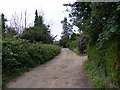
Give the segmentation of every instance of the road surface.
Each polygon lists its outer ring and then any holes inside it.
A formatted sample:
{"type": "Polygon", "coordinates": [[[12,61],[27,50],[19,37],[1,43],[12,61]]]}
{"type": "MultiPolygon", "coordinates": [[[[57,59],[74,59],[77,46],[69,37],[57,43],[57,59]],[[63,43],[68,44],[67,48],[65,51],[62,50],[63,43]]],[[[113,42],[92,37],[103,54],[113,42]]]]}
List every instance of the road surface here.
{"type": "Polygon", "coordinates": [[[91,81],[86,76],[83,71],[83,66],[82,68],[83,63],[87,58],[87,56],[83,56],[81,57],[77,55],[69,49],[63,48],[61,51],[61,53],[53,59],[33,69],[28,72],[25,72],[24,74],[17,78],[11,81],[7,84],[7,88],[92,88],[91,81]]]}

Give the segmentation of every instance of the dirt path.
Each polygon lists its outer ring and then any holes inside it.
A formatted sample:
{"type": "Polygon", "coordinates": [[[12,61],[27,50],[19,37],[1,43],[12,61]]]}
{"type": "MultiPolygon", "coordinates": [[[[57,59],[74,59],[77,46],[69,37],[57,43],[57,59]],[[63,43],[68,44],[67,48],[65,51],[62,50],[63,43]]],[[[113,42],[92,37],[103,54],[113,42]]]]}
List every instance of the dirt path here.
{"type": "Polygon", "coordinates": [[[82,57],[78,56],[73,52],[70,50],[63,48],[61,54],[57,56],[53,59],[44,64],[37,67],[28,72],[24,73],[21,77],[19,77],[16,79],[8,83],[7,86],[9,88],[92,88],[91,82],[90,81],[85,75],[83,71],[82,65],[83,63],[87,58],[86,56],[82,57]]]}

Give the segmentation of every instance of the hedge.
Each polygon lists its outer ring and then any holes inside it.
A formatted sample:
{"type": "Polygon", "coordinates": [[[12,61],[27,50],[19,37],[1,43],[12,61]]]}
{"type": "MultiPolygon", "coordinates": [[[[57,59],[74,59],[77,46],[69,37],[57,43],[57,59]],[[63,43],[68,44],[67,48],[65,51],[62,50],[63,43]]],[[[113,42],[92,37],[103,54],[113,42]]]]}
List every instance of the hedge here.
{"type": "Polygon", "coordinates": [[[3,40],[2,51],[2,85],[4,86],[7,82],[16,77],[20,75],[24,72],[27,71],[32,68],[49,60],[60,53],[60,47],[58,46],[47,44],[33,43],[29,43],[29,41],[21,39],[5,39],[3,40]]]}
{"type": "Polygon", "coordinates": [[[102,49],[100,50],[96,47],[98,47],[98,43],[97,43],[94,45],[88,44],[87,50],[88,52],[88,61],[86,61],[84,66],[85,68],[86,73],[87,71],[88,76],[90,76],[93,81],[93,84],[97,87],[99,88],[112,87],[115,85],[115,87],[116,87],[120,86],[120,65],[119,60],[120,52],[120,48],[118,43],[119,43],[117,39],[112,39],[114,40],[111,40],[107,42],[106,43],[102,49]]]}

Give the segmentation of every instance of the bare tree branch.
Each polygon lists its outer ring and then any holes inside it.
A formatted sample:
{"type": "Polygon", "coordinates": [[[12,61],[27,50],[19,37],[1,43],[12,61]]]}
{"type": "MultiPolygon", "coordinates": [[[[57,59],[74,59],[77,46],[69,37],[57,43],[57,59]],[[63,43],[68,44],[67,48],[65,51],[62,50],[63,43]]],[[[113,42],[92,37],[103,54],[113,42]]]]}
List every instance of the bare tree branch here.
{"type": "Polygon", "coordinates": [[[20,35],[22,33],[24,29],[28,27],[27,25],[31,25],[29,24],[28,23],[28,19],[27,10],[25,10],[23,15],[22,11],[20,15],[15,12],[12,16],[12,19],[10,21],[10,27],[16,28],[15,29],[20,35]]]}

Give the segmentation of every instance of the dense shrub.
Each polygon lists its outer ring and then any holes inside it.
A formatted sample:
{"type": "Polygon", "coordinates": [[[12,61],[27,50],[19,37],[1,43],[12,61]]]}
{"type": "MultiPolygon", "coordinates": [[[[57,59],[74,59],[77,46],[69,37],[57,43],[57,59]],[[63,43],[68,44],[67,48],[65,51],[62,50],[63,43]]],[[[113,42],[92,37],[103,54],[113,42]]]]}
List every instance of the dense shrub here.
{"type": "Polygon", "coordinates": [[[72,40],[69,44],[69,48],[72,50],[76,49],[77,47],[77,43],[75,39],[73,42],[72,40]]]}
{"type": "Polygon", "coordinates": [[[86,52],[86,42],[85,38],[83,34],[80,34],[77,40],[77,45],[78,49],[81,54],[85,54],[86,52]]]}
{"type": "Polygon", "coordinates": [[[37,44],[33,44],[28,48],[28,52],[35,64],[42,63],[43,63],[52,58],[57,54],[60,52],[60,48],[57,46],[52,45],[48,44],[50,45],[46,44],[42,44],[36,43],[37,44]]]}
{"type": "Polygon", "coordinates": [[[37,9],[35,12],[35,17],[34,26],[27,28],[24,30],[20,37],[23,39],[24,39],[28,40],[32,42],[37,41],[35,42],[40,42],[48,44],[53,43],[54,38],[53,37],[51,34],[50,30],[50,26],[45,24],[44,23],[43,16],[39,15],[37,9]]]}
{"type": "Polygon", "coordinates": [[[88,75],[92,78],[93,82],[93,83],[96,87],[100,87],[101,84],[101,87],[113,87],[113,85],[119,86],[120,82],[120,69],[119,65],[120,67],[119,60],[119,54],[118,54],[120,51],[118,44],[120,42],[116,42],[116,39],[112,39],[114,40],[111,40],[107,42],[106,43],[103,48],[99,50],[97,47],[98,47],[98,44],[93,45],[89,44],[87,48],[88,54],[88,58],[90,59],[86,62],[85,67],[85,71],[87,71],[88,75]],[[96,77],[99,78],[97,82],[94,80],[97,80],[96,77]],[[92,74],[90,73],[95,72],[92,74]],[[96,72],[97,74],[94,73],[96,72]]]}
{"type": "MultiPolygon", "coordinates": [[[[83,34],[87,36],[88,40],[87,39],[89,45],[87,46],[88,48],[88,61],[89,67],[88,69],[90,70],[89,68],[92,68],[91,71],[99,71],[100,75],[102,74],[109,80],[107,84],[112,84],[120,87],[120,2],[103,2],[99,3],[85,2],[76,2],[72,4],[64,4],[64,6],[70,6],[71,8],[70,14],[71,20],[79,29],[79,30],[83,32],[83,34]],[[92,70],[93,69],[95,70],[92,70]]],[[[100,81],[102,81],[104,85],[106,85],[104,77],[101,77],[100,81]]],[[[83,51],[83,48],[80,48],[78,47],[80,51],[83,51]]],[[[94,73],[93,73],[92,76],[99,75],[94,73]]],[[[82,47],[82,43],[78,44],[82,47]]],[[[95,76],[94,81],[97,80],[95,76]]],[[[81,40],[79,41],[81,42],[81,40]]],[[[96,84],[98,85],[100,84],[96,84]]],[[[98,87],[100,86],[96,86],[98,87]]]]}
{"type": "Polygon", "coordinates": [[[52,58],[56,55],[59,54],[60,50],[60,48],[58,46],[52,45],[47,44],[33,43],[32,44],[27,41],[28,40],[18,39],[13,39],[15,40],[9,39],[4,39],[3,42],[2,49],[3,47],[2,52],[2,71],[3,71],[2,73],[3,77],[2,75],[3,85],[4,85],[10,80],[16,77],[21,74],[21,73],[26,71],[33,67],[35,67],[35,66],[43,63],[52,58]]]}
{"type": "Polygon", "coordinates": [[[46,43],[49,44],[47,43],[52,43],[53,41],[52,42],[53,38],[54,37],[50,36],[50,30],[48,33],[47,28],[45,32],[45,28],[44,30],[42,27],[36,26],[34,27],[26,28],[22,34],[21,37],[23,39],[29,40],[31,42],[35,42],[33,41],[46,43]],[[31,36],[32,36],[32,37],[31,38],[31,36]]]}
{"type": "Polygon", "coordinates": [[[63,47],[64,48],[68,48],[69,46],[69,38],[68,37],[64,37],[66,38],[62,38],[59,42],[59,45],[63,47]]]}
{"type": "Polygon", "coordinates": [[[87,60],[84,62],[84,70],[87,75],[88,76],[89,76],[92,81],[92,83],[95,87],[100,88],[108,88],[108,80],[104,74],[99,71],[99,69],[95,66],[97,65],[93,65],[94,62],[87,60]]]}

